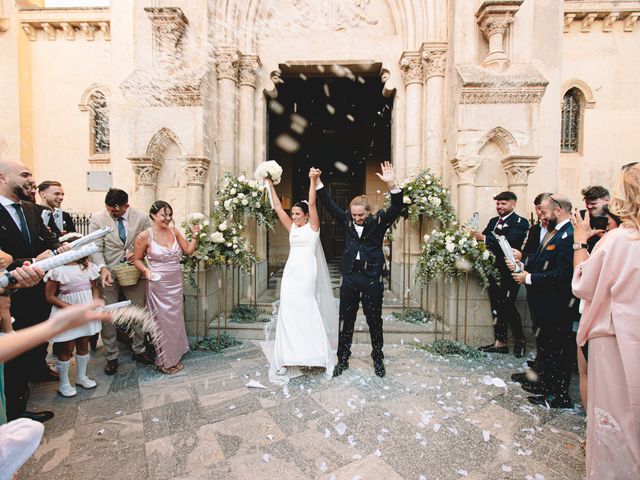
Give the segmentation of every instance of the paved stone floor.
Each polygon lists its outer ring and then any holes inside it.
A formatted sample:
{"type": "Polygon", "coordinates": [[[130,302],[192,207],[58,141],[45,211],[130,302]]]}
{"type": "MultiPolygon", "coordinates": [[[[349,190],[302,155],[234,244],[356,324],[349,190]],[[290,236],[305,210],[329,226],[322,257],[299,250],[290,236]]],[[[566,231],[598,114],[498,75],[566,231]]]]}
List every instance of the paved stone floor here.
{"type": "Polygon", "coordinates": [[[580,410],[555,411],[529,405],[524,391],[507,380],[521,362],[510,355],[471,361],[459,358],[446,359],[406,346],[386,346],[388,376],[382,380],[373,375],[366,344],[355,346],[350,370],[337,379],[325,380],[320,371],[309,371],[283,388],[270,385],[266,360],[258,344],[251,341],[220,354],[196,351],[185,356],[186,370],[174,376],[165,376],[148,367],[137,366],[123,353],[119,373],[111,378],[102,374],[103,360],[100,348],[89,366],[99,385],[94,391],[80,391],[77,397],[68,400],[56,395],[56,384],[39,384],[33,391],[30,408],[52,408],[57,416],[47,423],[43,443],[22,471],[20,479],[287,479],[517,479],[576,480],[585,475],[581,442],[585,434],[585,419],[580,410]],[[506,386],[485,385],[492,378],[504,379],[506,386]],[[246,387],[251,380],[261,382],[267,389],[246,387]]]}

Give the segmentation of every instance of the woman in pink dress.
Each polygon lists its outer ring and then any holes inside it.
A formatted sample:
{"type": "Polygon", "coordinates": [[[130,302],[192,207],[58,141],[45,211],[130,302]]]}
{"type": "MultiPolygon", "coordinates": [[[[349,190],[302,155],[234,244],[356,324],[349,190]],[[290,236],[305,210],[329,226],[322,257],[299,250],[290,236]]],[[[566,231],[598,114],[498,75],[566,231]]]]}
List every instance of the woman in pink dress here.
{"type": "Polygon", "coordinates": [[[176,373],[185,367],[180,361],[182,356],[189,351],[189,347],[185,329],[183,309],[183,279],[180,261],[182,254],[191,255],[197,247],[197,235],[199,227],[192,227],[193,239],[189,243],[175,227],[171,227],[173,212],[171,206],[165,201],[156,201],[150,208],[151,227],[138,235],[135,242],[134,264],[145,276],[148,281],[146,289],[147,307],[152,313],[164,337],[164,342],[157,353],[156,364],[159,370],[168,374],[176,373]],[[146,257],[150,268],[142,260],[146,257]]]}
{"type": "Polygon", "coordinates": [[[640,294],[640,179],[640,166],[636,163],[624,167],[613,194],[610,210],[622,219],[621,227],[607,232],[598,243],[590,256],[583,246],[594,232],[590,229],[588,211],[583,221],[577,213],[571,218],[574,225],[574,262],[576,266],[572,285],[574,294],[585,302],[577,337],[578,346],[586,353],[587,371],[587,480],[624,479],[640,479],[640,294]]]}

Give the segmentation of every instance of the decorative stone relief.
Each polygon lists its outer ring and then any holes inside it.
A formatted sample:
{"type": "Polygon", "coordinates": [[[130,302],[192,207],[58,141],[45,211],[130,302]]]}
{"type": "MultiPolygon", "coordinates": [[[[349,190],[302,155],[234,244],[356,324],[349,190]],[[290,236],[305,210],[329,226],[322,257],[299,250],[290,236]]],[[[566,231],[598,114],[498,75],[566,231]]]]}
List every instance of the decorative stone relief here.
{"type": "Polygon", "coordinates": [[[489,54],[482,60],[482,65],[486,67],[496,67],[500,69],[506,68],[509,64],[509,59],[504,48],[504,35],[524,0],[485,0],[475,14],[477,22],[481,30],[489,42],[489,54]]]}
{"type": "Polygon", "coordinates": [[[48,23],[42,23],[41,26],[45,32],[46,36],[49,41],[54,41],[56,40],[56,36],[55,27],[52,25],[48,23]]]}
{"type": "Polygon", "coordinates": [[[402,75],[405,85],[408,85],[414,83],[422,83],[423,79],[423,62],[421,52],[404,52],[400,60],[400,66],[402,75]]]}
{"type": "Polygon", "coordinates": [[[136,178],[136,183],[141,186],[150,186],[155,187],[157,184],[157,178],[161,165],[161,164],[150,157],[126,157],[131,161],[136,178]]]}
{"type": "Polygon", "coordinates": [[[153,48],[154,58],[156,62],[162,63],[175,61],[182,39],[189,23],[186,17],[180,8],[174,7],[145,7],[144,9],[152,23],[153,48]]]}
{"type": "Polygon", "coordinates": [[[95,34],[96,26],[87,22],[83,22],[79,25],[84,34],[86,40],[89,41],[93,41],[95,37],[95,34]]]}
{"type": "Polygon", "coordinates": [[[482,157],[474,157],[461,155],[451,160],[453,168],[459,179],[458,185],[468,184],[473,185],[474,183],[476,174],[482,164],[482,157]]]}
{"type": "Polygon", "coordinates": [[[256,83],[257,73],[259,69],[261,64],[258,57],[254,55],[244,55],[240,58],[239,65],[239,84],[242,85],[250,86],[254,88],[256,87],[256,83]]]}
{"type": "Polygon", "coordinates": [[[290,25],[301,26],[306,29],[326,29],[336,31],[345,30],[358,27],[363,24],[370,25],[375,25],[379,22],[366,17],[365,12],[370,3],[370,0],[293,0],[293,4],[298,13],[289,23],[290,25]]]}
{"type": "Polygon", "coordinates": [[[67,40],[71,41],[75,40],[75,31],[72,25],[66,22],[64,22],[60,24],[60,25],[64,33],[67,40]]]}
{"type": "Polygon", "coordinates": [[[111,40],[110,33],[110,23],[108,22],[99,22],[99,27],[103,34],[105,41],[109,41],[111,40]]]}
{"type": "Polygon", "coordinates": [[[588,13],[582,20],[581,32],[586,33],[590,32],[591,28],[591,27],[597,16],[597,13],[588,13]]]}
{"type": "Polygon", "coordinates": [[[539,103],[544,95],[548,82],[533,66],[525,64],[513,64],[507,73],[494,73],[481,67],[472,65],[459,65],[455,67],[462,82],[462,89],[460,103],[465,104],[479,103],[483,104],[504,103],[539,103]]]}
{"type": "Polygon", "coordinates": [[[633,12],[627,16],[624,22],[624,24],[623,31],[628,32],[632,32],[634,28],[635,25],[640,17],[640,12],[633,12]]]}
{"type": "Polygon", "coordinates": [[[424,73],[425,79],[435,76],[444,76],[445,74],[447,57],[447,43],[428,43],[423,45],[422,52],[422,59],[424,63],[424,73]]]}
{"type": "Polygon", "coordinates": [[[215,60],[217,76],[218,80],[224,79],[228,79],[238,82],[238,74],[239,54],[237,50],[233,49],[218,49],[215,53],[215,60]]]}
{"type": "Polygon", "coordinates": [[[110,11],[106,8],[98,8],[94,9],[84,9],[70,13],[61,13],[54,9],[48,10],[20,10],[19,17],[21,26],[30,41],[37,41],[36,31],[43,30],[46,38],[51,41],[55,41],[60,33],[64,34],[64,38],[69,41],[75,41],[77,32],[82,32],[86,40],[93,41],[97,30],[102,31],[104,41],[110,41],[110,11]]]}
{"type": "Polygon", "coordinates": [[[632,32],[635,24],[640,16],[639,2],[635,1],[623,2],[612,0],[601,0],[597,2],[585,2],[577,1],[564,3],[564,32],[568,34],[574,21],[580,22],[580,32],[584,33],[588,33],[592,31],[593,22],[602,21],[602,32],[612,32],[615,22],[623,21],[623,32],[632,32]]]}
{"type": "Polygon", "coordinates": [[[209,168],[210,162],[208,158],[204,157],[197,157],[183,157],[186,161],[186,166],[185,168],[189,185],[195,185],[202,186],[205,182],[209,168]]]}
{"type": "Polygon", "coordinates": [[[36,30],[32,25],[28,24],[22,24],[23,31],[24,31],[30,41],[35,41],[37,38],[36,34],[36,30]]]}
{"type": "Polygon", "coordinates": [[[502,164],[508,180],[509,188],[528,185],[528,176],[534,171],[537,166],[540,156],[528,156],[512,155],[502,160],[502,164]]]}

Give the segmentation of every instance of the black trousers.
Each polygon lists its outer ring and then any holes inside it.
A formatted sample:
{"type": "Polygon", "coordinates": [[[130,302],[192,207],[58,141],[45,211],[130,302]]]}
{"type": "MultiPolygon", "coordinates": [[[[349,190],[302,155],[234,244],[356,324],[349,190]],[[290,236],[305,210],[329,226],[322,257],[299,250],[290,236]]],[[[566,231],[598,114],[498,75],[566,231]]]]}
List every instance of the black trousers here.
{"type": "Polygon", "coordinates": [[[371,357],[375,360],[381,360],[385,357],[383,353],[382,304],[384,287],[380,280],[372,279],[361,271],[343,275],[340,293],[340,307],[339,311],[340,329],[338,352],[338,360],[345,363],[350,357],[355,323],[358,310],[361,301],[366,318],[370,333],[372,349],[371,357]]]}
{"type": "Polygon", "coordinates": [[[506,343],[508,338],[508,327],[510,327],[514,338],[516,341],[524,339],[522,321],[515,304],[520,286],[514,282],[510,282],[504,286],[498,286],[492,283],[488,289],[493,318],[494,318],[494,332],[496,340],[506,343]]]}
{"type": "Polygon", "coordinates": [[[539,334],[537,340],[539,351],[536,357],[536,367],[542,387],[547,393],[557,397],[568,397],[573,364],[576,354],[576,342],[575,335],[567,326],[545,325],[540,327],[539,334]]]}

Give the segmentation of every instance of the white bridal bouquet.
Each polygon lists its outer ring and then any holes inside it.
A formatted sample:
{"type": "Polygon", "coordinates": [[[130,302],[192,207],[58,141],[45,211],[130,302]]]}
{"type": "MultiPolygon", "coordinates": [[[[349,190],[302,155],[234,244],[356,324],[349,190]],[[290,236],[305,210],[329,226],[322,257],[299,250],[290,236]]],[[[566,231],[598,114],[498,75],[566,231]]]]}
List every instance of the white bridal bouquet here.
{"type": "Polygon", "coordinates": [[[277,162],[273,160],[269,160],[258,165],[255,172],[255,179],[263,183],[267,179],[271,179],[274,185],[276,185],[280,183],[282,175],[282,168],[277,162]]]}

